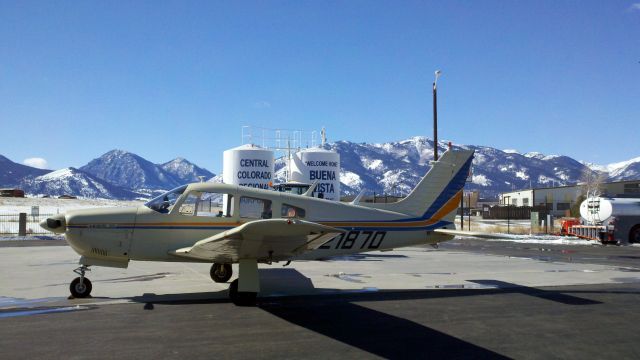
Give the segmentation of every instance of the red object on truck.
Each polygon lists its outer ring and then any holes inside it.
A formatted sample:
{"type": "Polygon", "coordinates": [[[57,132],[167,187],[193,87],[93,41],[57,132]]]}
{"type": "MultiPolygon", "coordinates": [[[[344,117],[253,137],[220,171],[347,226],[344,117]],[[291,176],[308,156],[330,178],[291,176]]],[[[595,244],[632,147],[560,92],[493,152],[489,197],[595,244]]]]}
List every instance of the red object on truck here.
{"type": "Polygon", "coordinates": [[[580,225],[580,220],[576,218],[563,218],[561,221],[561,236],[574,235],[568,230],[572,227],[576,225],[580,225]]]}

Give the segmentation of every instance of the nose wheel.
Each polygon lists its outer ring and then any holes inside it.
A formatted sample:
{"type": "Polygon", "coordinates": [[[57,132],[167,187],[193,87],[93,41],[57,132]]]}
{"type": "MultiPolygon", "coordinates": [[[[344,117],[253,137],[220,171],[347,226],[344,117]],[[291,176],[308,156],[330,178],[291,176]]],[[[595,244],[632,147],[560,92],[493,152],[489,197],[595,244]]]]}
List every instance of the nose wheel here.
{"type": "Polygon", "coordinates": [[[92,285],[91,281],[87,278],[85,276],[86,271],[90,271],[89,267],[83,264],[82,266],[74,270],[74,272],[81,276],[74,279],[70,284],[70,288],[71,298],[85,298],[89,297],[92,290],[92,285]]]}
{"type": "Polygon", "coordinates": [[[210,275],[213,281],[220,283],[225,283],[231,278],[233,273],[231,264],[224,264],[214,263],[210,270],[210,275]]]}

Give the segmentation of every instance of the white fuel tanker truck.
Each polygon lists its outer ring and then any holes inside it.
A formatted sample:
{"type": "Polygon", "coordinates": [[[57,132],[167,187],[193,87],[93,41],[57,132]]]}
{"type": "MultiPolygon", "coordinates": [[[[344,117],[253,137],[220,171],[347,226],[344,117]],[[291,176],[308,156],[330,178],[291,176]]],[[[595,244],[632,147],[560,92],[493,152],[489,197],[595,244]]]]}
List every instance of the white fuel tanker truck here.
{"type": "Polygon", "coordinates": [[[570,229],[570,233],[579,237],[611,243],[623,244],[640,243],[640,198],[622,198],[590,197],[583,201],[580,206],[580,212],[582,219],[582,225],[574,226],[570,229]]]}

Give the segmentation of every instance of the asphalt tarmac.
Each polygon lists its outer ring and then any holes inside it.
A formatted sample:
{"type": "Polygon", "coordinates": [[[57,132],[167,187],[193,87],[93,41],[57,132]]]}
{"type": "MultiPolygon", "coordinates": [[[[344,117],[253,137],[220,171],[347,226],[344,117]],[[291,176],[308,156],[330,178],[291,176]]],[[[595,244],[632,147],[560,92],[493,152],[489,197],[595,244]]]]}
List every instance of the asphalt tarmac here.
{"type": "Polygon", "coordinates": [[[581,263],[588,264],[598,264],[616,266],[640,267],[640,246],[627,246],[605,245],[592,241],[585,241],[586,245],[564,245],[529,243],[506,241],[489,241],[467,238],[462,240],[455,240],[441,244],[440,248],[447,250],[455,250],[515,257],[529,258],[542,261],[551,262],[581,263]]]}
{"type": "MultiPolygon", "coordinates": [[[[237,307],[224,298],[207,292],[161,295],[147,294],[130,297],[126,303],[105,303],[74,300],[57,305],[0,307],[0,357],[10,359],[56,358],[96,359],[111,358],[375,358],[454,358],[466,359],[489,358],[582,359],[587,358],[640,359],[640,313],[637,309],[640,302],[640,247],[565,246],[458,240],[443,245],[438,253],[424,255],[456,256],[457,252],[474,260],[477,255],[503,257],[506,265],[523,257],[532,259],[525,269],[561,263],[598,264],[616,268],[611,281],[585,285],[527,286],[490,277],[467,281],[477,284],[478,288],[402,289],[291,296],[270,296],[261,299],[257,307],[237,307]]],[[[374,264],[379,267],[384,265],[391,258],[374,264]]],[[[412,260],[406,257],[397,259],[400,263],[412,260]]],[[[550,272],[556,276],[565,276],[563,272],[550,272]]]]}

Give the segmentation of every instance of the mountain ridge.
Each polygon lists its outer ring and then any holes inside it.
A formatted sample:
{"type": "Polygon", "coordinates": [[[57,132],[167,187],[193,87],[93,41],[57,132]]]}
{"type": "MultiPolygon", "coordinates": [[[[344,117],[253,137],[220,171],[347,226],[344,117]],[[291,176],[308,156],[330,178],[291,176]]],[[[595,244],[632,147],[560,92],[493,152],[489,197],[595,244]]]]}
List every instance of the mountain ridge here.
{"type": "MultiPolygon", "coordinates": [[[[481,145],[451,144],[454,149],[475,149],[472,178],[465,188],[480,191],[483,197],[494,198],[501,192],[532,187],[576,184],[586,171],[594,171],[606,174],[608,181],[640,179],[640,157],[606,165],[596,165],[578,161],[565,155],[548,155],[538,152],[520,153],[514,150],[503,150],[481,145]]],[[[341,157],[341,186],[343,195],[354,195],[364,188],[371,193],[401,195],[408,194],[431,166],[434,142],[425,136],[416,136],[404,140],[381,143],[356,143],[342,140],[327,144],[325,148],[337,151],[341,157]]],[[[107,196],[126,199],[143,196],[148,197],[159,191],[167,190],[185,183],[200,181],[201,177],[219,182],[222,177],[196,165],[181,157],[159,164],[155,164],[134,153],[116,149],[108,152],[77,169],[72,168],[71,175],[76,176],[74,184],[97,183],[96,188],[110,186],[110,190],[105,192],[95,191],[83,194],[78,187],[72,195],[81,196],[107,196]]],[[[24,185],[29,195],[36,191],[54,191],[55,185],[47,186],[41,184],[55,180],[62,187],[73,190],[58,179],[49,179],[45,175],[51,171],[32,168],[15,163],[0,155],[0,179],[5,179],[0,186],[24,185]],[[23,172],[16,172],[11,170],[20,168],[23,172]]],[[[275,162],[275,180],[284,181],[286,160],[280,159],[275,162]]],[[[438,147],[440,154],[448,149],[448,141],[439,141],[438,147]]]]}
{"type": "Polygon", "coordinates": [[[35,177],[29,177],[22,179],[20,185],[28,194],[38,196],[54,196],[69,195],[87,198],[129,199],[143,198],[143,195],[111,184],[101,180],[85,172],[72,167],[68,167],[47,173],[43,175],[35,177]]]}
{"type": "Polygon", "coordinates": [[[51,170],[41,169],[36,168],[14,162],[2,155],[0,155],[0,187],[10,187],[17,186],[20,182],[20,180],[28,176],[39,176],[51,172],[51,170]]]}

